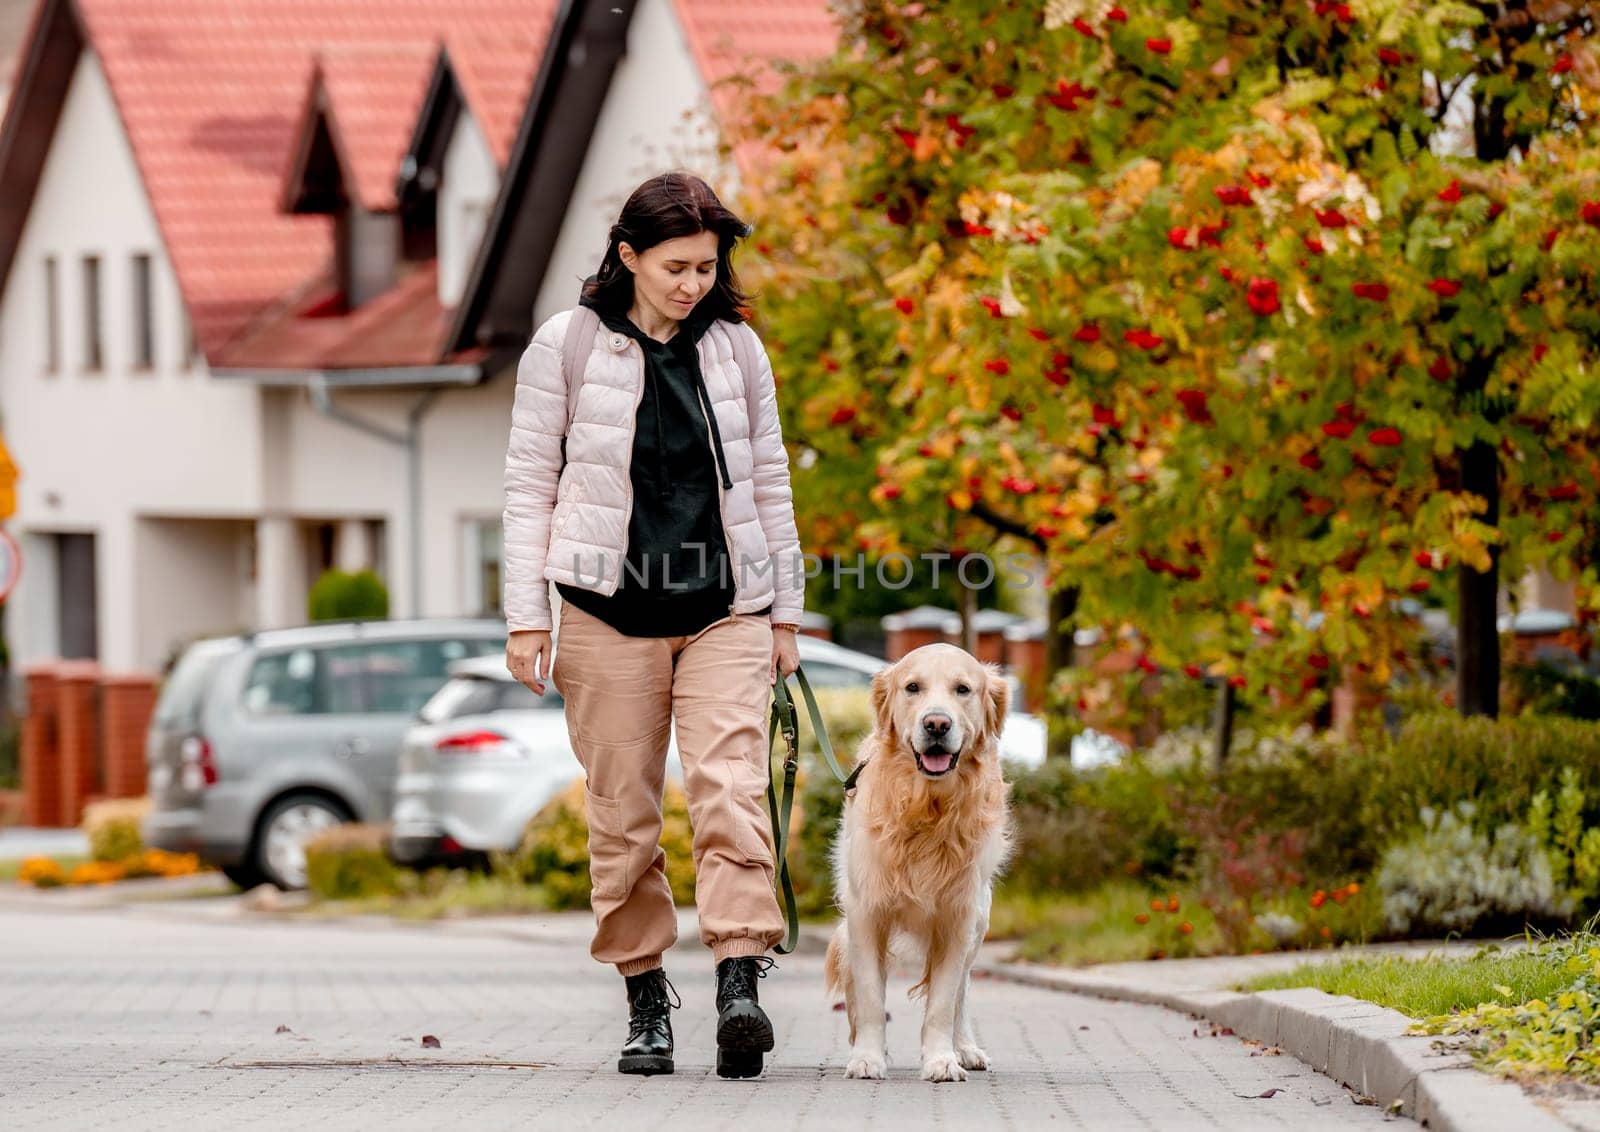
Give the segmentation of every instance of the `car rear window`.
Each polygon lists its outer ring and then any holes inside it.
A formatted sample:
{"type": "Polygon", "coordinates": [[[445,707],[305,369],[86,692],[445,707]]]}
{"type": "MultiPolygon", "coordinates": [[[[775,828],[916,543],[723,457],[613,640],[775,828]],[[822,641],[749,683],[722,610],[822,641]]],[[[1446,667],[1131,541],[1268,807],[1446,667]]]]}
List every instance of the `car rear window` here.
{"type": "Polygon", "coordinates": [[[472,715],[486,714],[503,710],[560,710],[565,705],[558,692],[548,686],[542,697],[518,682],[477,676],[458,676],[447,682],[420,710],[419,717],[424,723],[437,724],[472,715]]]}
{"type": "Polygon", "coordinates": [[[239,651],[244,645],[237,639],[200,641],[190,646],[183,654],[163,683],[153,717],[154,724],[167,728],[193,728],[198,726],[206,692],[212,677],[225,659],[239,651]]]}

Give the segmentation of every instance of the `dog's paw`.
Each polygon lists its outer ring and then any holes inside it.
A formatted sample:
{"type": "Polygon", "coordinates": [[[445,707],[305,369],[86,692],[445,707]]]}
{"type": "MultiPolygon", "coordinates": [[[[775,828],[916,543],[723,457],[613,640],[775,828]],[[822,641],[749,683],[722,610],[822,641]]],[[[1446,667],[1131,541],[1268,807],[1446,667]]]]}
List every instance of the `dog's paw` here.
{"type": "Polygon", "coordinates": [[[923,1080],[933,1082],[958,1082],[967,1080],[967,1073],[956,1053],[951,1050],[924,1058],[921,1075],[923,1080]]]}
{"type": "Polygon", "coordinates": [[[990,1067],[990,1061],[985,1051],[975,1045],[958,1045],[956,1049],[957,1055],[962,1067],[968,1070],[977,1071],[987,1071],[990,1067]]]}
{"type": "Polygon", "coordinates": [[[886,1080],[888,1064],[885,1053],[858,1049],[852,1051],[846,1067],[845,1075],[847,1079],[878,1080],[886,1080]]]}

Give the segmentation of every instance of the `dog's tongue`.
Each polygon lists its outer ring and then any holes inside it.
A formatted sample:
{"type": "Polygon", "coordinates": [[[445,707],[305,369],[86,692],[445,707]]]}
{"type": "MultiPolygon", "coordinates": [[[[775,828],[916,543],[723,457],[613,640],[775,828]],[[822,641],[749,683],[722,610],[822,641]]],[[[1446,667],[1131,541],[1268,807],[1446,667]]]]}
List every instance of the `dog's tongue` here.
{"type": "Polygon", "coordinates": [[[948,771],[951,765],[953,757],[949,752],[931,751],[924,754],[921,761],[925,769],[932,773],[942,773],[948,771]]]}

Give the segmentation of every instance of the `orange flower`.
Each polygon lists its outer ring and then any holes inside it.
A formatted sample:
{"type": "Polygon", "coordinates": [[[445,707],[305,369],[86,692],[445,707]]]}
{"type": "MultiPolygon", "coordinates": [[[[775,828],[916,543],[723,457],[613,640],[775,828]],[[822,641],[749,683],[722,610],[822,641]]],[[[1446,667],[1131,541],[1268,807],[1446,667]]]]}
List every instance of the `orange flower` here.
{"type": "Polygon", "coordinates": [[[1347,898],[1347,892],[1343,889],[1337,889],[1332,894],[1333,901],[1338,905],[1342,906],[1347,898]]]}
{"type": "Polygon", "coordinates": [[[1142,912],[1135,915],[1134,919],[1137,924],[1142,925],[1148,924],[1150,921],[1150,914],[1142,912]]]}
{"type": "Polygon", "coordinates": [[[1313,909],[1320,909],[1325,903],[1327,899],[1327,895],[1324,891],[1319,889],[1313,895],[1310,899],[1310,904],[1313,909]]]}
{"type": "Polygon", "coordinates": [[[1355,882],[1351,882],[1346,888],[1345,890],[1348,895],[1357,895],[1361,890],[1361,886],[1355,882]]]}
{"type": "Polygon", "coordinates": [[[1151,912],[1160,912],[1164,910],[1165,905],[1160,899],[1153,899],[1150,904],[1151,912]]]}
{"type": "Polygon", "coordinates": [[[1178,898],[1174,895],[1170,895],[1166,904],[1166,910],[1170,913],[1175,913],[1179,911],[1180,905],[1178,898]]]}
{"type": "Polygon", "coordinates": [[[1179,928],[1180,934],[1189,935],[1194,931],[1191,922],[1185,921],[1180,924],[1179,928]]]}
{"type": "Polygon", "coordinates": [[[1331,930],[1329,926],[1324,925],[1319,928],[1319,933],[1323,939],[1331,938],[1331,930]]]}

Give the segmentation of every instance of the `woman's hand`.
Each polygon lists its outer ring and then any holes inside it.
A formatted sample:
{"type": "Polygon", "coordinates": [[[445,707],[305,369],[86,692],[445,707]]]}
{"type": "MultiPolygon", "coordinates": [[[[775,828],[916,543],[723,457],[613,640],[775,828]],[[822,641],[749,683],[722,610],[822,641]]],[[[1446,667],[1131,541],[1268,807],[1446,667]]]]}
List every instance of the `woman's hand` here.
{"type": "Polygon", "coordinates": [[[549,672],[553,652],[552,637],[550,631],[520,630],[510,633],[508,638],[506,660],[507,667],[514,678],[537,694],[543,695],[545,690],[544,681],[549,672]]]}
{"type": "Polygon", "coordinates": [[[773,638],[772,665],[769,674],[769,683],[776,684],[779,671],[786,677],[794,672],[799,666],[799,657],[796,631],[786,628],[774,628],[772,632],[773,638]]]}

